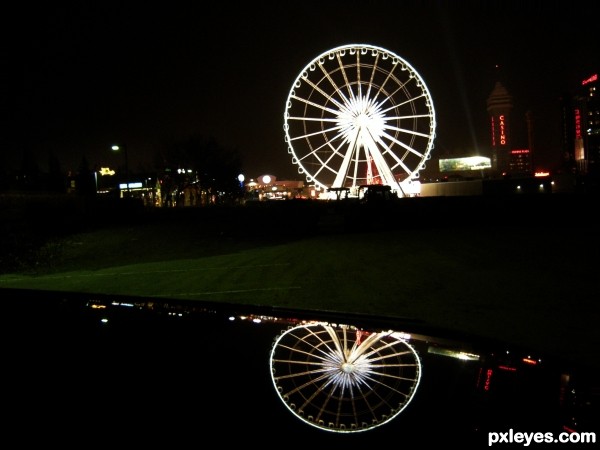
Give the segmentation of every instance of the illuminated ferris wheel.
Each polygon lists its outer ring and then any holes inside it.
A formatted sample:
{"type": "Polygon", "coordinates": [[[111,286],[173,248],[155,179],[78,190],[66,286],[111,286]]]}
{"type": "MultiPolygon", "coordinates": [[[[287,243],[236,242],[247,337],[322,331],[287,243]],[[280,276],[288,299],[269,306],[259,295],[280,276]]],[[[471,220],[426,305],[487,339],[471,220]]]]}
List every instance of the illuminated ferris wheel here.
{"type": "Polygon", "coordinates": [[[409,63],[393,53],[380,47],[360,44],[337,47],[318,56],[305,67],[296,78],[288,95],[284,116],[285,140],[293,162],[308,181],[321,188],[356,188],[362,185],[380,184],[388,185],[401,196],[410,191],[411,185],[419,176],[419,171],[423,169],[433,147],[436,126],[434,106],[429,92],[422,78],[409,63]]]}
{"type": "Polygon", "coordinates": [[[308,424],[327,431],[346,433],[366,431],[387,423],[403,411],[412,399],[420,382],[421,366],[418,354],[400,333],[391,331],[381,332],[367,332],[345,325],[313,324],[294,326],[284,332],[275,340],[270,357],[272,381],[280,398],[292,413],[308,424]]]}

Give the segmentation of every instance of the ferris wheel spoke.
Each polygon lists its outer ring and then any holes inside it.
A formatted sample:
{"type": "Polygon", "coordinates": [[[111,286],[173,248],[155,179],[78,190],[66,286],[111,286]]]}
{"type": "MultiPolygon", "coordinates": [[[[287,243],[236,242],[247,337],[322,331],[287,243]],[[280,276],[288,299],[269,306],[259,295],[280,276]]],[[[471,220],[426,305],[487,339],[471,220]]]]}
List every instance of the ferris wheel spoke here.
{"type": "MultiPolygon", "coordinates": [[[[405,356],[410,354],[410,352],[405,350],[379,356],[373,356],[380,354],[382,350],[386,349],[394,344],[378,348],[373,348],[369,349],[370,353],[366,354],[365,357],[368,357],[371,362],[374,363],[378,361],[383,361],[387,359],[398,359],[398,357],[405,356]]],[[[386,367],[389,363],[385,363],[386,367]]]]}
{"type": "MultiPolygon", "coordinates": [[[[342,108],[343,102],[341,103],[331,95],[326,92],[326,91],[322,89],[308,78],[304,80],[308,85],[312,87],[313,91],[320,93],[327,101],[329,101],[339,108],[342,108]]],[[[340,91],[340,95],[342,98],[342,100],[346,100],[342,93],[340,91]]],[[[334,94],[338,92],[339,88],[336,87],[334,94]]],[[[332,82],[333,84],[333,79],[332,82]]]]}
{"type": "Polygon", "coordinates": [[[298,360],[296,358],[299,356],[307,356],[311,358],[316,359],[316,361],[312,361],[309,365],[322,365],[324,361],[330,356],[326,353],[323,353],[323,355],[318,355],[312,352],[308,352],[305,348],[301,348],[282,346],[282,347],[287,349],[291,355],[293,354],[295,358],[293,359],[283,360],[285,359],[278,360],[278,362],[286,362],[290,364],[298,364],[298,360]]]}
{"type": "MultiPolygon", "coordinates": [[[[382,110],[383,113],[386,113],[390,111],[395,110],[404,106],[410,105],[414,105],[417,101],[424,97],[424,94],[422,94],[417,96],[409,98],[409,99],[403,102],[396,104],[393,105],[387,108],[382,110]]],[[[427,113],[429,114],[423,115],[426,117],[432,117],[432,113],[427,113]]]]}
{"type": "Polygon", "coordinates": [[[395,368],[402,369],[397,372],[402,374],[404,369],[409,370],[418,368],[416,363],[401,363],[385,362],[381,364],[371,364],[372,372],[385,374],[385,376],[391,377],[397,380],[409,381],[413,381],[415,377],[395,375],[384,371],[380,372],[382,370],[387,370],[391,368],[395,368]]]}
{"type": "Polygon", "coordinates": [[[394,167],[395,170],[398,167],[400,167],[407,176],[410,177],[412,173],[411,169],[405,164],[403,160],[397,158],[397,156],[394,156],[394,160],[396,161],[396,165],[394,167]]]}
{"type": "MultiPolygon", "coordinates": [[[[361,399],[365,406],[364,411],[365,409],[369,417],[364,417],[363,421],[364,420],[369,420],[376,423],[381,419],[378,417],[376,412],[379,408],[376,407],[375,402],[371,402],[371,398],[370,394],[374,392],[371,388],[364,389],[362,385],[357,386],[358,395],[355,397],[361,399]]],[[[375,396],[381,400],[381,396],[375,390],[375,396]]]]}
{"type": "Polygon", "coordinates": [[[412,114],[414,115],[393,116],[386,116],[387,121],[396,121],[414,119],[428,119],[428,120],[432,118],[431,114],[412,114]]]}
{"type": "Polygon", "coordinates": [[[313,157],[319,161],[320,167],[321,168],[317,169],[314,175],[318,175],[322,170],[326,169],[333,170],[328,166],[335,156],[339,156],[339,150],[343,145],[343,141],[329,154],[327,159],[325,160],[322,159],[319,154],[323,149],[327,147],[331,147],[331,143],[341,138],[341,136],[338,132],[338,135],[334,136],[331,141],[325,142],[319,147],[313,149],[298,159],[298,162],[301,163],[305,160],[309,158],[313,157]]]}
{"type": "MultiPolygon", "coordinates": [[[[377,70],[379,58],[379,54],[377,54],[374,61],[372,66],[371,73],[366,94],[366,98],[370,98],[371,94],[371,89],[374,85],[374,81],[377,70]]],[[[377,93],[373,99],[375,102],[377,95],[377,93]]]]}
{"type": "MultiPolygon", "coordinates": [[[[382,72],[386,74],[385,78],[378,88],[377,92],[373,98],[376,101],[385,91],[387,86],[390,79],[395,79],[394,75],[393,75],[397,65],[393,65],[389,71],[381,68],[382,72]]],[[[385,104],[387,99],[391,97],[390,95],[385,95],[385,99],[381,103],[381,105],[385,104]]],[[[374,70],[375,72],[375,65],[374,70]]]]}
{"type": "MultiPolygon", "coordinates": [[[[301,390],[309,385],[313,385],[321,381],[327,382],[331,378],[328,373],[332,370],[324,367],[321,363],[318,369],[314,369],[302,371],[296,371],[287,375],[278,376],[275,378],[279,381],[286,380],[295,380],[297,379],[302,380],[308,377],[310,378],[310,382],[306,382],[297,386],[296,389],[301,390]]],[[[300,367],[309,366],[309,361],[297,361],[296,364],[300,364],[300,367]]],[[[274,360],[278,363],[286,363],[286,360],[274,360]]],[[[290,392],[296,392],[295,390],[290,392]]]]}
{"type": "Polygon", "coordinates": [[[332,185],[334,187],[343,187],[343,182],[349,169],[351,159],[353,155],[357,150],[356,144],[358,139],[358,130],[355,130],[352,136],[348,146],[336,177],[332,185]]]}
{"type": "Polygon", "coordinates": [[[296,120],[302,122],[309,122],[332,123],[336,125],[325,128],[322,128],[317,131],[310,133],[300,134],[289,139],[291,141],[302,139],[306,139],[306,138],[334,133],[338,133],[343,127],[339,125],[339,121],[335,119],[317,118],[309,118],[295,117],[290,120],[296,120]]]}
{"type": "Polygon", "coordinates": [[[323,159],[318,155],[323,152],[323,149],[330,145],[327,141],[318,147],[313,148],[302,156],[298,158],[298,162],[302,162],[307,159],[313,157],[317,159],[321,165],[326,165],[327,161],[329,161],[336,153],[330,153],[327,160],[323,159]]]}
{"type": "MultiPolygon", "coordinates": [[[[411,175],[412,171],[396,153],[392,152],[390,146],[381,140],[380,144],[382,148],[386,149],[391,157],[396,163],[396,164],[390,167],[390,170],[395,169],[398,167],[402,168],[404,173],[409,176],[411,175]]],[[[387,136],[392,140],[399,145],[403,147],[407,147],[405,144],[392,138],[387,136]]]]}
{"type": "Polygon", "coordinates": [[[289,116],[288,119],[291,120],[303,122],[330,122],[337,123],[338,119],[334,118],[316,117],[311,117],[293,116],[289,116]]]}
{"type": "MultiPolygon", "coordinates": [[[[302,384],[296,386],[292,389],[288,391],[285,391],[281,394],[285,397],[291,397],[296,394],[300,394],[304,396],[304,392],[308,391],[311,395],[305,396],[306,400],[305,404],[310,402],[312,400],[323,391],[325,384],[319,384],[323,381],[327,382],[328,378],[324,375],[314,379],[310,379],[302,384]]],[[[283,377],[275,380],[281,382],[283,379],[283,377]]]]}
{"type": "Polygon", "coordinates": [[[353,350],[353,356],[356,357],[363,356],[367,352],[367,356],[371,355],[376,351],[373,347],[376,343],[380,341],[380,340],[387,335],[380,333],[378,334],[371,334],[363,341],[357,346],[353,350]]]}
{"type": "MultiPolygon", "coordinates": [[[[426,155],[418,151],[412,147],[397,139],[388,133],[384,133],[384,136],[394,143],[398,145],[407,151],[412,153],[420,158],[424,158],[426,155]]],[[[394,153],[393,156],[399,163],[400,161],[394,153]]],[[[387,149],[391,152],[390,146],[385,145],[386,149],[387,149]]],[[[421,135],[418,133],[408,133],[417,136],[421,135]]],[[[405,131],[401,129],[397,129],[397,131],[405,131]]],[[[383,146],[383,140],[382,143],[383,146]]]]}
{"type": "Polygon", "coordinates": [[[361,72],[360,55],[360,51],[356,51],[356,71],[357,89],[358,97],[361,98],[362,96],[362,85],[361,72]]]}
{"type": "MultiPolygon", "coordinates": [[[[356,405],[352,390],[352,385],[348,386],[349,391],[349,397],[351,400],[351,405],[352,417],[357,418],[357,405],[356,405]]],[[[344,403],[338,399],[337,404],[337,408],[335,416],[336,418],[336,425],[340,426],[339,425],[339,421],[342,416],[344,412],[344,403]]],[[[340,391],[339,398],[344,398],[346,390],[346,386],[342,386],[340,391]]]]}
{"type": "MultiPolygon", "coordinates": [[[[333,168],[331,168],[327,162],[322,162],[321,166],[315,171],[315,176],[316,176],[320,175],[322,171],[328,170],[333,173],[337,173],[336,172],[333,168]]],[[[329,159],[331,159],[332,156],[331,155],[329,159]]]]}
{"type": "Polygon", "coordinates": [[[337,84],[333,79],[328,71],[324,68],[322,64],[319,64],[319,67],[322,71],[325,77],[329,82],[333,89],[333,93],[329,96],[327,94],[323,95],[327,98],[331,98],[334,103],[333,95],[336,94],[342,99],[342,103],[336,102],[339,106],[341,110],[343,104],[348,104],[349,100],[343,92],[343,89],[339,86],[337,84]]]}
{"type": "Polygon", "coordinates": [[[328,165],[327,164],[323,164],[315,173],[317,176],[321,174],[324,172],[328,171],[332,174],[336,174],[337,172],[336,168],[328,165]]]}
{"type": "Polygon", "coordinates": [[[290,379],[299,377],[303,377],[309,375],[315,375],[320,374],[329,370],[325,368],[323,363],[317,363],[305,360],[285,359],[278,358],[273,360],[276,364],[286,364],[291,367],[295,365],[300,367],[309,369],[301,372],[295,372],[292,374],[278,376],[277,379],[290,379]]]}
{"type": "Polygon", "coordinates": [[[338,112],[335,110],[324,106],[314,102],[315,101],[310,101],[304,98],[296,96],[291,97],[306,105],[311,106],[317,109],[318,110],[323,110],[321,111],[332,113],[330,114],[334,115],[338,112]]]}
{"type": "Polygon", "coordinates": [[[411,391],[406,392],[403,390],[397,387],[397,381],[406,381],[412,384],[415,380],[411,378],[393,377],[384,373],[382,374],[378,374],[378,377],[368,377],[372,389],[376,385],[384,389],[387,393],[392,392],[401,396],[408,399],[411,395],[411,391]],[[390,382],[389,383],[384,381],[387,376],[390,382]]]}
{"type": "MultiPolygon", "coordinates": [[[[305,139],[316,136],[322,135],[324,133],[323,129],[318,131],[306,134],[303,134],[290,138],[290,142],[292,141],[305,139]]],[[[326,130],[331,132],[337,129],[339,127],[333,127],[326,130]]]]}
{"type": "Polygon", "coordinates": [[[310,344],[312,349],[318,350],[319,353],[326,359],[330,359],[331,355],[336,351],[331,346],[331,341],[325,339],[321,337],[321,335],[316,333],[312,330],[310,330],[309,334],[300,338],[303,342],[316,339],[318,343],[318,346],[313,343],[310,344]],[[327,351],[323,350],[324,347],[327,351]]]}
{"type": "Polygon", "coordinates": [[[387,126],[384,128],[394,130],[402,133],[414,136],[427,138],[429,134],[427,134],[404,128],[389,126],[387,126]]]}
{"type": "Polygon", "coordinates": [[[337,59],[339,67],[339,69],[342,75],[344,80],[344,84],[342,85],[347,88],[349,96],[349,100],[351,100],[356,96],[351,88],[351,84],[348,78],[344,63],[341,61],[342,52],[338,52],[337,55],[337,59]]]}

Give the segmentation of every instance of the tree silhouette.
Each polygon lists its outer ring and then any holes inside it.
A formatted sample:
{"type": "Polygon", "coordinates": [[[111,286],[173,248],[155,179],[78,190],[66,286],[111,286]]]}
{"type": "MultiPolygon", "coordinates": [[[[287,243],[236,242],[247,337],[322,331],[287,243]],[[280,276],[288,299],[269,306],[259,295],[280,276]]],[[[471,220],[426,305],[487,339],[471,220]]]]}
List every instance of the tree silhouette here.
{"type": "Polygon", "coordinates": [[[47,178],[46,187],[48,191],[58,193],[62,193],[66,192],[66,179],[61,169],[59,159],[53,154],[55,153],[50,152],[48,161],[48,165],[49,169],[47,178]]]}
{"type": "Polygon", "coordinates": [[[41,172],[37,163],[28,149],[23,150],[23,156],[19,173],[17,175],[17,188],[23,190],[29,191],[32,190],[41,190],[41,172]]]}
{"type": "Polygon", "coordinates": [[[240,156],[238,150],[222,147],[213,137],[207,138],[201,135],[194,135],[183,141],[177,142],[161,154],[157,155],[156,162],[163,165],[163,185],[164,195],[168,196],[173,191],[181,192],[188,186],[193,185],[200,191],[210,198],[209,203],[222,203],[232,201],[240,197],[242,193],[237,179],[242,167],[240,156]]]}
{"type": "Polygon", "coordinates": [[[79,169],[77,174],[76,189],[78,194],[86,197],[90,197],[95,195],[95,185],[94,172],[90,168],[87,158],[83,156],[79,166],[79,169]]]}

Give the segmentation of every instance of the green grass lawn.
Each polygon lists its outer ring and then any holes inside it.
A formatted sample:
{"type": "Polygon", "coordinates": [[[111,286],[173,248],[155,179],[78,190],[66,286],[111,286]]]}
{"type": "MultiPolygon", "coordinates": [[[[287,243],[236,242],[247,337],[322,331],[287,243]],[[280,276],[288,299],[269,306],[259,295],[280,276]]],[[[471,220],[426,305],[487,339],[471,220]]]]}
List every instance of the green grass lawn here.
{"type": "MultiPolygon", "coordinates": [[[[587,245],[579,245],[554,226],[542,229],[518,226],[489,227],[481,226],[429,227],[412,226],[377,229],[347,229],[343,232],[330,232],[327,222],[336,222],[335,215],[320,221],[321,232],[307,233],[270,233],[267,227],[282,225],[269,220],[251,224],[236,223],[235,216],[213,220],[206,216],[176,221],[166,220],[102,227],[50,239],[38,250],[36,262],[23,269],[0,275],[0,287],[117,294],[178,299],[220,301],[245,304],[345,312],[421,320],[430,325],[531,347],[549,355],[596,365],[595,350],[600,347],[597,265],[584,263],[592,256],[597,257],[599,244],[592,229],[578,229],[578,235],[587,245]]],[[[315,229],[314,217],[306,216],[306,229],[315,229]]]]}

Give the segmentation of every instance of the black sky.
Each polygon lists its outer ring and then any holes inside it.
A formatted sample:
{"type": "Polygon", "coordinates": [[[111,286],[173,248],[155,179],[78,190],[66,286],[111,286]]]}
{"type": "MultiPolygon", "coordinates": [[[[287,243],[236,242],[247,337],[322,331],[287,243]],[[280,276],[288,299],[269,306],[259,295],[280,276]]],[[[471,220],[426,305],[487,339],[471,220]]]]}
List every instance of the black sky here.
{"type": "Polygon", "coordinates": [[[439,155],[464,156],[488,145],[486,99],[499,78],[514,97],[513,124],[513,147],[527,147],[524,114],[529,109],[534,117],[535,147],[540,161],[554,165],[560,154],[559,97],[576,89],[581,80],[600,70],[598,20],[592,16],[593,2],[569,1],[395,1],[343,1],[182,3],[174,2],[131,3],[81,2],[17,7],[6,19],[8,108],[7,131],[2,137],[0,163],[12,169],[20,166],[23,152],[31,152],[44,170],[50,153],[58,156],[62,169],[76,168],[84,155],[91,164],[108,165],[117,163],[109,147],[115,141],[127,142],[131,167],[153,165],[155,151],[194,134],[215,138],[222,146],[238,149],[243,156],[245,173],[251,178],[268,172],[280,178],[301,179],[287,154],[283,130],[283,112],[290,86],[302,68],[318,55],[340,45],[363,43],[386,48],[411,64],[423,78],[435,103],[437,126],[434,152],[439,155]]]}

